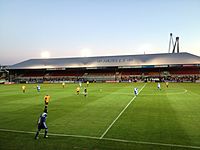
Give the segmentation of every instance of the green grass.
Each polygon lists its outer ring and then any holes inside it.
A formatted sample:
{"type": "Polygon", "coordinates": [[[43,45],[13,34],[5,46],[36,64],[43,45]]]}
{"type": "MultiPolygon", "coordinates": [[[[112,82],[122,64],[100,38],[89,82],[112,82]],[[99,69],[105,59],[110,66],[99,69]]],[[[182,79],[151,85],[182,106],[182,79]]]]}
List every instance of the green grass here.
{"type": "Polygon", "coordinates": [[[0,150],[9,149],[29,150],[36,149],[46,149],[53,150],[57,149],[90,150],[109,150],[150,149],[154,150],[159,149],[167,150],[176,149],[200,149],[200,84],[186,83],[170,83],[168,88],[161,84],[162,90],[158,91],[156,83],[91,83],[88,88],[88,95],[86,98],[81,94],[76,96],[76,90],[77,84],[69,84],[63,89],[61,84],[42,84],[40,93],[36,92],[36,84],[27,84],[26,93],[22,93],[21,85],[0,85],[0,150]],[[37,128],[36,123],[39,116],[42,112],[44,108],[44,102],[43,98],[46,94],[50,94],[51,98],[48,108],[48,114],[47,123],[49,130],[49,139],[44,139],[41,131],[40,140],[34,140],[34,134],[37,128]],[[134,87],[138,87],[141,91],[135,99],[132,91],[134,87]],[[128,105],[131,100],[133,101],[128,105]]]}

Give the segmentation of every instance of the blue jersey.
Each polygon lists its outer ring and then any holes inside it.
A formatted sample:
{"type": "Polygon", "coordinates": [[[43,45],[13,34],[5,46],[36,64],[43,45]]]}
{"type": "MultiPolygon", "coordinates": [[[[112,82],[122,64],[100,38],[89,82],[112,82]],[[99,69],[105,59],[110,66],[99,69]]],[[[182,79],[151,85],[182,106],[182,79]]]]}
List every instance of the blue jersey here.
{"type": "Polygon", "coordinates": [[[161,87],[159,82],[157,86],[159,90],[161,87]]]}
{"type": "Polygon", "coordinates": [[[46,121],[47,117],[47,113],[44,112],[44,113],[40,115],[38,122],[38,129],[47,129],[46,121]]]}
{"type": "Polygon", "coordinates": [[[40,117],[38,121],[38,124],[41,124],[46,122],[47,115],[48,114],[44,112],[44,113],[40,115],[40,117]]]}
{"type": "Polygon", "coordinates": [[[37,85],[37,90],[40,91],[40,85],[37,85]]]}
{"type": "Polygon", "coordinates": [[[134,94],[137,95],[138,95],[138,89],[136,88],[134,88],[134,94]]]}

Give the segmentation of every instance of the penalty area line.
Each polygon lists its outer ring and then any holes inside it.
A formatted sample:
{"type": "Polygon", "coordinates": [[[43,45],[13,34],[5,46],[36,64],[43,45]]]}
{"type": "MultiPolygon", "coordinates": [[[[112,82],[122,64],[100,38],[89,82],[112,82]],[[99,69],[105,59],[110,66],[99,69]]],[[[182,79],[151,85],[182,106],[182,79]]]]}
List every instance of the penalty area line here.
{"type": "MultiPolygon", "coordinates": [[[[108,127],[101,136],[100,139],[102,139],[107,133],[114,124],[124,112],[136,97],[135,95],[130,101],[118,115],[108,127]]],[[[139,96],[139,94],[143,89],[146,85],[146,83],[145,83],[138,93],[139,96]]]]}
{"type": "MultiPolygon", "coordinates": [[[[175,144],[165,143],[148,142],[142,141],[125,140],[121,139],[109,138],[104,138],[100,139],[99,137],[92,136],[76,135],[64,134],[48,133],[48,135],[62,137],[67,137],[80,138],[91,139],[100,140],[116,142],[127,143],[131,143],[145,145],[152,145],[159,146],[172,147],[183,148],[196,149],[200,149],[200,146],[184,145],[175,144]]],[[[0,131],[5,132],[19,133],[30,134],[34,134],[37,132],[28,131],[14,130],[4,129],[0,129],[0,131]]],[[[43,134],[45,133],[40,133],[43,134]]]]}

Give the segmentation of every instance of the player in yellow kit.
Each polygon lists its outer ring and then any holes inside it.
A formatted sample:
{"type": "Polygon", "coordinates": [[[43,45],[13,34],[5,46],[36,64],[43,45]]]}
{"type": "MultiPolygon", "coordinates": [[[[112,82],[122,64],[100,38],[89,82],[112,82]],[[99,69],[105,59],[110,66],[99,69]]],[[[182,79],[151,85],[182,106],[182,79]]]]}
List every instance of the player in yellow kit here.
{"type": "Polygon", "coordinates": [[[76,90],[78,96],[80,92],[80,87],[77,87],[76,90]]]}
{"type": "Polygon", "coordinates": [[[87,83],[87,88],[89,85],[89,81],[87,81],[86,85],[87,83]]]}
{"type": "Polygon", "coordinates": [[[24,94],[26,90],[26,86],[24,85],[23,84],[22,89],[22,90],[24,94]]]}
{"type": "Polygon", "coordinates": [[[45,107],[47,107],[50,100],[50,96],[48,95],[47,95],[44,97],[45,107]]]}
{"type": "Polygon", "coordinates": [[[62,85],[63,89],[65,86],[65,82],[63,82],[62,85]]]}
{"type": "Polygon", "coordinates": [[[169,85],[169,83],[168,82],[165,82],[167,89],[169,85]]]}

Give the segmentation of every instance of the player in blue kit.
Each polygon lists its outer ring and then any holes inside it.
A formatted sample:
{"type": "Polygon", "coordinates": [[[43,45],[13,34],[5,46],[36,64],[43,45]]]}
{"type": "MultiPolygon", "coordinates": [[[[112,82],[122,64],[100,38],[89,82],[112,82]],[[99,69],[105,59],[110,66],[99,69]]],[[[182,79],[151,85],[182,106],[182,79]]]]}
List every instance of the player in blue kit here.
{"type": "Polygon", "coordinates": [[[134,88],[134,93],[136,97],[138,94],[138,89],[136,88],[134,88]]]}
{"type": "Polygon", "coordinates": [[[161,86],[159,82],[157,85],[157,87],[160,91],[161,90],[161,86]]]}
{"type": "Polygon", "coordinates": [[[47,114],[48,110],[47,112],[47,108],[45,108],[44,111],[40,116],[38,120],[38,131],[36,132],[35,139],[38,139],[39,137],[38,138],[39,134],[39,133],[41,129],[45,129],[44,139],[45,138],[49,137],[47,136],[48,128],[46,124],[47,114]]]}
{"type": "Polygon", "coordinates": [[[39,83],[37,86],[37,91],[40,92],[40,88],[41,90],[39,83]]]}

